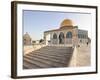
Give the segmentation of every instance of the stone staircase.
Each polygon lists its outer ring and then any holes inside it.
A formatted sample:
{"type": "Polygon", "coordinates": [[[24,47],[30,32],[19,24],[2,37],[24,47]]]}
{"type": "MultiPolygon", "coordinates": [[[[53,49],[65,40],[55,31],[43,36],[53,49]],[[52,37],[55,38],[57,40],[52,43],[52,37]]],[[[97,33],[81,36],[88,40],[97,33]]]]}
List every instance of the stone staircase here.
{"type": "Polygon", "coordinates": [[[29,53],[29,54],[24,55],[23,60],[23,69],[32,69],[36,68],[34,69],[39,68],[54,68],[58,67],[56,68],[61,67],[68,67],[69,65],[70,60],[72,56],[73,50],[73,48],[71,47],[57,46],[47,46],[42,48],[29,53]]]}

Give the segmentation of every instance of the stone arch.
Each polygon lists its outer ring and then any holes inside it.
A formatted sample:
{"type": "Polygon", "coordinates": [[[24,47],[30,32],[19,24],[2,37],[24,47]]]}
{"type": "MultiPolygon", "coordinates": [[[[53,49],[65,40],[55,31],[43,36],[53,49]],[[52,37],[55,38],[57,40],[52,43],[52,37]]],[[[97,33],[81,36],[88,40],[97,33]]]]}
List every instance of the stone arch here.
{"type": "Polygon", "coordinates": [[[68,33],[67,31],[66,38],[72,38],[72,32],[70,30],[68,33]]]}
{"type": "Polygon", "coordinates": [[[66,44],[72,44],[72,32],[70,31],[69,30],[66,34],[66,44]]]}
{"type": "Polygon", "coordinates": [[[57,40],[58,42],[57,38],[57,34],[55,32],[53,35],[53,42],[51,43],[56,44],[57,44],[57,40]]]}
{"type": "Polygon", "coordinates": [[[62,32],[60,32],[59,37],[59,44],[64,44],[64,33],[62,32]]]}
{"type": "Polygon", "coordinates": [[[57,39],[57,34],[55,32],[53,35],[53,39],[57,39]]]}

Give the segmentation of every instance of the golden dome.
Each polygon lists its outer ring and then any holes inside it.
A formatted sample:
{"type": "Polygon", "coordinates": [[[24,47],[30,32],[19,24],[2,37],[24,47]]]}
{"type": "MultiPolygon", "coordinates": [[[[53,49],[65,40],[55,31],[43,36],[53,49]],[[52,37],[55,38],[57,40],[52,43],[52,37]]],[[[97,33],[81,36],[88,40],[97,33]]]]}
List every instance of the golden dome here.
{"type": "Polygon", "coordinates": [[[73,26],[73,24],[72,20],[68,19],[64,19],[66,20],[63,20],[60,26],[60,28],[71,27],[73,26]]]}

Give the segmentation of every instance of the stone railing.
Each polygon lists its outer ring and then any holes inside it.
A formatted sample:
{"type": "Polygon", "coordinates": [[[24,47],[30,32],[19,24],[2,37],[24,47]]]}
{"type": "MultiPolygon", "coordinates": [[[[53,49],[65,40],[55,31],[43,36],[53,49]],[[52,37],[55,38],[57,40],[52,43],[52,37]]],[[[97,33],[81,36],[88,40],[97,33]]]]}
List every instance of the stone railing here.
{"type": "Polygon", "coordinates": [[[77,47],[76,46],[72,48],[74,48],[74,49],[71,60],[70,59],[70,63],[69,66],[72,67],[76,67],[77,65],[77,53],[78,55],[77,51],[77,47]]]}

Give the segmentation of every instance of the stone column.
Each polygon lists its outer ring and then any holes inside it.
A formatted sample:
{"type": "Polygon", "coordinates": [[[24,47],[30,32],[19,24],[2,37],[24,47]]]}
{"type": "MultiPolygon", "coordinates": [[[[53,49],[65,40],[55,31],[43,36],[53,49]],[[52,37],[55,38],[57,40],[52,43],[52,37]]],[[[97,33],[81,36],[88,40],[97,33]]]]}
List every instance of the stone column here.
{"type": "Polygon", "coordinates": [[[44,43],[46,46],[46,33],[44,33],[44,43]]]}
{"type": "Polygon", "coordinates": [[[54,34],[50,33],[50,45],[54,44],[53,43],[53,35],[54,34]]]}
{"type": "Polygon", "coordinates": [[[59,46],[59,32],[57,35],[57,43],[59,46]]]}
{"type": "Polygon", "coordinates": [[[66,45],[66,32],[64,32],[64,45],[66,45]]]}
{"type": "Polygon", "coordinates": [[[73,30],[73,41],[72,42],[73,46],[78,46],[78,30],[76,26],[73,30]]]}

